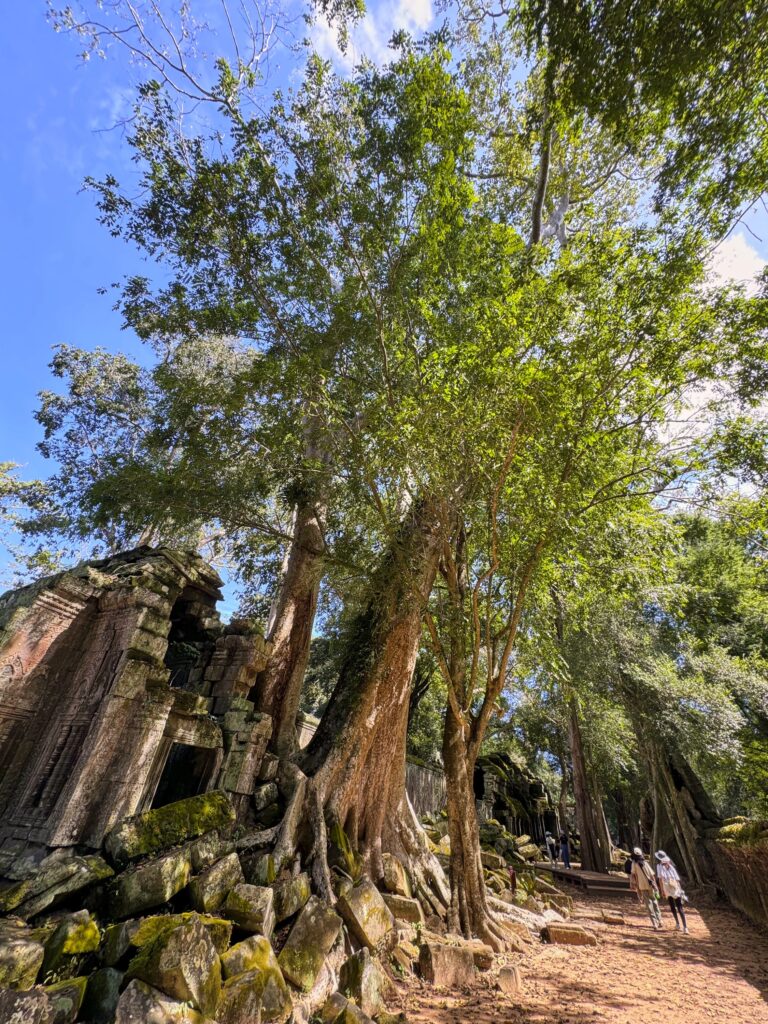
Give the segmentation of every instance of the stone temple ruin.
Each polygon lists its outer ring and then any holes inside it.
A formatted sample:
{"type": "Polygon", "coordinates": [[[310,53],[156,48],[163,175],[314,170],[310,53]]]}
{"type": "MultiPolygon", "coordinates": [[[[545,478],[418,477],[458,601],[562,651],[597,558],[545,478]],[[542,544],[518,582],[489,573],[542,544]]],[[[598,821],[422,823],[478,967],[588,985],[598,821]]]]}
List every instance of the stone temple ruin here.
{"type": "MultiPolygon", "coordinates": [[[[0,597],[0,1024],[243,1024],[323,1021],[338,1024],[403,1024],[404,1016],[386,1010],[391,997],[416,971],[425,982],[451,987],[471,985],[477,971],[497,970],[492,948],[446,932],[445,906],[414,886],[405,863],[385,852],[377,884],[336,849],[332,904],[320,899],[300,858],[277,866],[271,841],[281,816],[269,716],[256,711],[259,674],[267,665],[271,646],[245,623],[223,626],[216,611],[222,580],[197,555],[164,549],[140,548],[103,561],[96,561],[0,597]]],[[[553,805],[542,784],[504,754],[488,756],[474,779],[486,890],[510,951],[522,952],[533,941],[596,945],[598,924],[568,921],[572,898],[529,871],[525,888],[513,894],[507,867],[541,859],[537,838],[555,822],[553,805]]],[[[449,866],[450,844],[443,809],[446,782],[439,772],[409,764],[408,793],[425,821],[425,842],[438,868],[449,866]]],[[[737,890],[754,871],[737,837],[729,836],[732,849],[717,843],[724,876],[737,890]]],[[[505,994],[520,991],[516,966],[498,968],[495,983],[505,994]]],[[[305,721],[299,731],[306,743],[313,727],[305,721]]],[[[752,904],[744,910],[759,919],[764,910],[752,904]]],[[[623,919],[605,914],[599,928],[623,919]]]]}
{"type": "Polygon", "coordinates": [[[270,651],[262,636],[222,627],[216,608],[222,580],[197,556],[144,548],[84,566],[0,597],[0,876],[22,854],[42,853],[46,847],[86,846],[97,849],[110,829],[122,818],[215,788],[228,792],[236,809],[245,812],[270,735],[270,719],[255,712],[249,693],[270,651]]]}

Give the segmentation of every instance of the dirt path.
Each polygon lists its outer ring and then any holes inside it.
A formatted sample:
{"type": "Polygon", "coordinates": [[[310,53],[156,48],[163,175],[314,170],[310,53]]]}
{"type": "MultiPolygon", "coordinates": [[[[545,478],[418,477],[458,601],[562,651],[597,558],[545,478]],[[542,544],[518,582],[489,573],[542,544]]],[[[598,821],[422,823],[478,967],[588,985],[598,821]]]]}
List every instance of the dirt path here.
{"type": "Polygon", "coordinates": [[[702,903],[688,913],[690,935],[675,932],[670,912],[663,913],[665,929],[657,934],[636,902],[627,897],[609,900],[580,896],[575,899],[574,911],[586,911],[598,906],[613,906],[625,912],[625,925],[606,928],[597,948],[534,944],[528,953],[511,957],[508,962],[519,964],[523,977],[523,996],[512,998],[495,991],[490,977],[481,975],[476,989],[459,994],[442,993],[416,981],[402,999],[410,1024],[705,1024],[709,1021],[732,1024],[757,1024],[768,1021],[768,936],[748,924],[740,915],[717,904],[702,903]]]}

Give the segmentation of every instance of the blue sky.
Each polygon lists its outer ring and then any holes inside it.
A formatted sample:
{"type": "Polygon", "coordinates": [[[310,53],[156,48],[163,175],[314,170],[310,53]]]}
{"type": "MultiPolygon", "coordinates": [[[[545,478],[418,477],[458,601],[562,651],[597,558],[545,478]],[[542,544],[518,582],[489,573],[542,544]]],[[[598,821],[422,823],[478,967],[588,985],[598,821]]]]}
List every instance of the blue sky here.
{"type": "MultiPolygon", "coordinates": [[[[81,189],[86,173],[98,177],[109,171],[120,177],[129,171],[122,129],[112,126],[129,109],[131,72],[120,57],[81,63],[74,41],[54,33],[46,20],[44,0],[25,0],[10,5],[4,19],[6,44],[0,68],[0,85],[5,101],[0,147],[0,219],[3,243],[0,252],[0,314],[2,318],[2,373],[0,377],[0,460],[20,463],[25,476],[45,476],[49,468],[34,448],[41,435],[33,417],[38,391],[54,384],[47,368],[53,346],[58,343],[142,353],[140,344],[122,329],[110,296],[98,295],[98,289],[146,267],[135,251],[98,225],[93,197],[81,189]]],[[[417,33],[430,25],[433,15],[431,0],[377,0],[363,24],[354,33],[352,50],[345,59],[337,53],[332,32],[320,24],[313,31],[314,42],[324,56],[334,57],[343,69],[364,51],[379,60],[386,58],[386,41],[397,26],[417,33]]],[[[718,267],[740,280],[754,275],[768,256],[768,217],[761,211],[749,219],[759,239],[738,228],[718,253],[718,267]]],[[[286,79],[290,68],[276,69],[276,82],[286,79]]],[[[196,10],[211,0],[196,0],[196,10]]]]}

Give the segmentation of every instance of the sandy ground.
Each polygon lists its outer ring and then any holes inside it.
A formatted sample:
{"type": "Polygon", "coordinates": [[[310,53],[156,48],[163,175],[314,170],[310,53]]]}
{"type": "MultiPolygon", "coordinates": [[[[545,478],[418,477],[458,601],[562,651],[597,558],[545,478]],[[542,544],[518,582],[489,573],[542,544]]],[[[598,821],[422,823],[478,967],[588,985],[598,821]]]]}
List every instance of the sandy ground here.
{"type": "Polygon", "coordinates": [[[674,931],[674,922],[665,904],[663,932],[654,932],[647,917],[632,896],[605,900],[582,896],[574,898],[574,911],[588,911],[596,906],[615,907],[625,913],[625,926],[611,926],[602,932],[598,947],[533,944],[528,952],[497,961],[518,964],[523,976],[523,994],[516,997],[504,996],[494,988],[493,973],[479,976],[476,987],[461,993],[440,992],[417,980],[401,993],[401,1007],[407,1011],[409,1024],[629,1024],[724,1024],[766,1024],[768,1020],[768,936],[722,905],[702,901],[688,911],[689,936],[674,931]]]}

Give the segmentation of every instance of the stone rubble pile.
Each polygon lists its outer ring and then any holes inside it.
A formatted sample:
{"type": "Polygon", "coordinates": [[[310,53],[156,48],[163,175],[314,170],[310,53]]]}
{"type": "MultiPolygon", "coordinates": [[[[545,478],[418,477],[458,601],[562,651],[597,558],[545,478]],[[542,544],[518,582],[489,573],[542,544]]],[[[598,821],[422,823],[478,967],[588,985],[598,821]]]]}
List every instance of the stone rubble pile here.
{"type": "MultiPolygon", "coordinates": [[[[171,803],[119,822],[106,836],[100,853],[83,855],[68,849],[55,850],[36,865],[18,866],[23,877],[0,890],[0,1020],[22,1024],[130,1024],[186,1022],[197,1024],[306,1023],[312,1018],[335,1024],[388,1024],[405,1018],[386,1011],[398,980],[416,975],[439,988],[471,985],[478,971],[492,971],[500,963],[491,948],[447,933],[444,922],[414,898],[407,871],[398,859],[386,853],[381,891],[367,876],[353,879],[335,871],[336,902],[332,907],[313,894],[310,878],[297,864],[276,878],[269,854],[254,848],[254,833],[240,835],[232,800],[220,790],[171,803]]],[[[569,898],[535,875],[526,890],[513,895],[507,887],[505,858],[491,849],[482,854],[487,883],[513,949],[524,950],[531,941],[598,942],[594,922],[567,922],[569,898]]],[[[520,992],[519,970],[498,971],[497,988],[506,993],[520,992]]]]}

